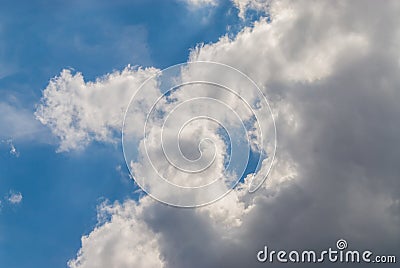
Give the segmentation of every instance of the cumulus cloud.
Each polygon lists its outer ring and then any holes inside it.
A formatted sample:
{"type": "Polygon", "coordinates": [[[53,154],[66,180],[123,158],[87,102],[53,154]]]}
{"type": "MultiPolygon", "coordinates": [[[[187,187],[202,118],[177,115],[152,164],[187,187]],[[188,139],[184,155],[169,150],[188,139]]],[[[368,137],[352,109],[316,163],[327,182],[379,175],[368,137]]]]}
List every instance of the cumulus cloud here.
{"type": "Polygon", "coordinates": [[[137,267],[163,267],[163,261],[159,251],[158,239],[158,235],[151,230],[141,218],[141,214],[143,213],[143,209],[132,201],[128,201],[123,204],[116,203],[111,205],[105,203],[98,207],[99,227],[92,231],[88,236],[82,237],[82,244],[85,247],[80,250],[76,259],[68,262],[69,267],[115,267],[126,268],[134,266],[137,267]]]}
{"type": "MultiPolygon", "coordinates": [[[[398,120],[400,111],[397,101],[400,97],[399,58],[400,33],[398,29],[400,5],[394,1],[335,1],[272,1],[269,9],[271,21],[262,18],[251,27],[245,28],[234,38],[223,37],[216,43],[199,47],[191,53],[190,60],[211,60],[235,66],[254,79],[268,97],[276,118],[278,133],[278,149],[277,162],[266,184],[254,194],[248,193],[249,179],[240,184],[226,197],[212,205],[197,209],[178,209],[160,204],[147,196],[136,202],[132,201],[104,205],[99,208],[99,224],[89,235],[82,237],[82,246],[76,258],[68,262],[71,267],[257,267],[256,253],[266,245],[278,249],[322,249],[333,247],[337,239],[345,238],[352,248],[368,249],[380,254],[396,254],[400,248],[399,169],[400,149],[398,120]]],[[[65,71],[44,90],[44,101],[37,114],[40,120],[50,126],[55,134],[61,138],[61,150],[77,148],[93,140],[112,141],[111,129],[121,123],[120,113],[104,100],[112,98],[114,104],[129,94],[121,84],[113,84],[112,75],[92,83],[84,83],[82,75],[65,71]],[[103,108],[108,107],[115,118],[104,114],[103,108]],[[115,85],[110,93],[104,88],[110,84],[115,85]]],[[[125,70],[128,76],[146,71],[125,70]]],[[[122,73],[113,74],[119,78],[124,77],[122,73]]],[[[146,166],[140,170],[147,173],[146,166]]]]}
{"type": "MultiPolygon", "coordinates": [[[[250,153],[250,148],[257,150],[256,143],[267,147],[268,141],[274,142],[273,136],[261,135],[251,124],[267,124],[273,129],[272,119],[263,95],[246,76],[228,66],[207,62],[200,62],[179,66],[165,70],[150,85],[144,84],[135,97],[153,103],[152,109],[140,106],[147,115],[147,120],[145,125],[135,120],[137,107],[134,103],[130,105],[124,127],[124,151],[127,161],[138,184],[154,197],[170,204],[184,206],[201,205],[216,200],[226,193],[235,181],[243,176],[250,153]],[[184,85],[174,90],[168,91],[175,80],[184,85]],[[267,115],[261,121],[252,118],[265,112],[267,115]],[[198,83],[194,84],[190,81],[206,81],[213,84],[198,83]],[[159,89],[158,94],[153,94],[155,84],[159,89]],[[169,95],[166,99],[160,98],[164,93],[169,95]],[[135,129],[134,135],[129,135],[130,129],[135,129]],[[214,85],[223,85],[227,88],[218,87],[214,85]],[[253,133],[251,140],[248,131],[253,133]],[[253,142],[254,146],[249,146],[253,142]],[[175,187],[177,185],[185,187],[175,187]]],[[[270,156],[264,166],[269,169],[273,154],[267,151],[270,156]]]]}
{"type": "Polygon", "coordinates": [[[92,141],[111,142],[115,141],[115,131],[119,131],[121,127],[124,113],[127,105],[134,92],[144,80],[154,74],[155,69],[151,68],[143,69],[137,69],[129,66],[120,72],[117,71],[106,75],[93,82],[85,82],[82,73],[74,73],[70,70],[65,69],[56,77],[52,79],[47,87],[43,92],[42,102],[38,105],[35,116],[41,123],[50,127],[52,133],[60,139],[59,151],[68,151],[72,149],[82,149],[92,141]]]}

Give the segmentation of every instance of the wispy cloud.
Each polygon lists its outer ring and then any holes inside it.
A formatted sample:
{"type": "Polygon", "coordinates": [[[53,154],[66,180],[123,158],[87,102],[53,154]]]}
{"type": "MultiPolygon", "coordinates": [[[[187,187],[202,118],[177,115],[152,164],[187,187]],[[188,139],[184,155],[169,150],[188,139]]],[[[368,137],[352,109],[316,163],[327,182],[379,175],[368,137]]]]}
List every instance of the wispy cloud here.
{"type": "MultiPolygon", "coordinates": [[[[10,141],[21,140],[26,141],[33,140],[44,142],[49,142],[48,135],[46,135],[46,129],[36,120],[31,111],[28,110],[22,107],[5,102],[0,101],[0,138],[7,143],[12,147],[14,146],[12,142],[8,142],[10,141]]],[[[17,153],[17,151],[12,148],[13,153],[17,153]]]]}
{"type": "Polygon", "coordinates": [[[216,6],[218,4],[218,0],[180,0],[181,2],[185,2],[189,7],[194,8],[208,7],[212,6],[216,6]]]}

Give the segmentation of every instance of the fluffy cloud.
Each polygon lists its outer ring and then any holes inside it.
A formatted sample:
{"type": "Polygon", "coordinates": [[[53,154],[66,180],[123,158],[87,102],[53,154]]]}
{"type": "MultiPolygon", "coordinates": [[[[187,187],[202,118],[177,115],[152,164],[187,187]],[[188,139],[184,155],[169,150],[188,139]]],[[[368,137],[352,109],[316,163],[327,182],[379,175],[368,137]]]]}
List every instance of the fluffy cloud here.
{"type": "MultiPolygon", "coordinates": [[[[76,259],[69,262],[70,267],[256,267],[256,252],[265,245],[277,249],[322,249],[333,247],[337,239],[345,237],[351,248],[369,249],[378,254],[396,254],[400,248],[400,201],[399,165],[400,149],[398,119],[400,115],[399,101],[400,35],[398,28],[400,7],[396,1],[334,1],[273,1],[270,7],[271,22],[261,19],[250,28],[246,28],[233,39],[224,37],[216,43],[199,47],[190,55],[190,60],[213,60],[234,66],[246,73],[260,85],[271,102],[276,118],[279,145],[276,164],[266,184],[252,195],[247,191],[249,180],[241,184],[225,198],[211,205],[198,209],[178,209],[166,206],[144,197],[137,203],[130,201],[103,206],[99,210],[99,224],[94,231],[82,239],[82,246],[76,259]],[[105,210],[109,215],[103,218],[105,210]]],[[[67,72],[52,82],[45,91],[42,122],[50,124],[54,133],[62,138],[61,150],[71,149],[94,140],[112,141],[109,129],[121,122],[103,114],[104,106],[116,111],[115,106],[124,94],[112,94],[123,91],[124,86],[114,88],[110,94],[105,89],[114,79],[106,78],[87,85],[79,74],[74,76],[67,72]],[[89,98],[84,95],[95,91],[102,92],[89,98]],[[102,98],[114,99],[109,106],[102,98]],[[97,120],[85,120],[100,114],[97,120]]],[[[111,113],[117,118],[120,113],[111,113]]],[[[123,77],[119,72],[115,77],[123,77]]]]}
{"type": "Polygon", "coordinates": [[[82,238],[82,243],[83,247],[78,254],[77,258],[68,262],[69,267],[115,267],[126,268],[134,266],[137,267],[163,267],[163,262],[159,250],[158,239],[158,235],[151,230],[141,218],[144,205],[138,206],[132,201],[128,201],[123,204],[116,203],[112,205],[102,204],[99,208],[99,222],[100,226],[91,232],[91,234],[82,238]]]}
{"type": "Polygon", "coordinates": [[[89,143],[93,141],[111,142],[115,141],[115,131],[120,129],[126,107],[135,91],[144,80],[155,73],[155,69],[151,68],[145,69],[136,69],[129,66],[120,72],[117,71],[100,78],[93,82],[85,82],[82,73],[77,73],[73,74],[70,70],[63,70],[59,76],[52,79],[47,87],[43,92],[43,97],[35,113],[37,119],[43,124],[49,126],[53,134],[60,139],[60,144],[59,151],[68,151],[72,149],[82,149],[89,143]]]}
{"type": "MultiPolygon", "coordinates": [[[[267,124],[273,128],[272,118],[269,112],[268,105],[258,88],[246,77],[239,72],[224,65],[207,62],[199,62],[168,69],[158,76],[156,82],[150,79],[135,95],[136,103],[144,103],[136,98],[142,99],[155,104],[151,109],[141,105],[141,112],[147,114],[146,126],[134,119],[139,112],[134,102],[129,108],[124,127],[124,153],[138,184],[154,197],[170,204],[182,206],[197,206],[216,200],[227,192],[236,179],[240,179],[245,171],[251,148],[261,153],[261,148],[269,142],[274,143],[274,136],[262,135],[252,126],[267,124]],[[170,87],[177,81],[185,85],[169,92],[170,87]],[[192,81],[205,81],[215,84],[189,83],[192,81]],[[160,88],[159,94],[153,94],[155,84],[160,88]],[[159,99],[162,93],[168,93],[168,97],[159,99]],[[249,131],[253,133],[252,138],[248,139],[249,131]],[[263,115],[262,121],[254,119],[259,117],[263,115]],[[135,130],[134,135],[130,135],[131,129],[135,130]],[[214,86],[222,84],[227,88],[214,86]],[[147,138],[142,138],[144,132],[147,138]]],[[[264,166],[269,169],[273,154],[266,150],[269,157],[264,166]]]]}

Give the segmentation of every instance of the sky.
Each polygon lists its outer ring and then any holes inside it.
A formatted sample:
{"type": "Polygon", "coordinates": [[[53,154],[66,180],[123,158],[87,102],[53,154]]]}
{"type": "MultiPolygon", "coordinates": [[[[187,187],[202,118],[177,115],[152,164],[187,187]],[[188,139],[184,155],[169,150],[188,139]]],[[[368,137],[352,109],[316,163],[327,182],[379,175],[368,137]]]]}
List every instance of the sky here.
{"type": "MultiPolygon", "coordinates": [[[[58,1],[2,1],[0,12],[0,267],[240,267],[285,266],[257,262],[256,253],[266,245],[276,249],[323,249],[334,246],[338,239],[346,239],[351,249],[373,250],[375,254],[400,256],[400,171],[398,163],[400,156],[400,90],[400,58],[399,3],[395,1],[364,1],[210,0],[58,1]],[[152,117],[151,108],[164,91],[157,89],[175,79],[186,81],[206,80],[225,84],[237,94],[233,96],[204,85],[188,85],[169,94],[168,100],[157,103],[158,113],[152,117]],[[213,157],[212,163],[198,177],[172,168],[160,152],[160,137],[165,138],[167,146],[175,144],[177,135],[184,159],[180,159],[172,147],[165,147],[179,167],[189,167],[186,157],[202,167],[213,157]],[[188,195],[167,190],[165,185],[152,180],[159,175],[177,184],[207,182],[217,177],[224,179],[220,187],[200,194],[194,190],[188,195]],[[236,159],[234,170],[242,164],[229,152],[249,135],[249,156],[240,175],[227,172],[226,158],[236,159]],[[215,121],[201,121],[186,125],[177,123],[197,117],[200,113],[215,118],[228,130],[232,130],[230,144],[215,121]],[[167,71],[156,87],[152,82],[159,71],[183,62],[188,70],[170,78],[167,71]],[[267,179],[254,193],[249,193],[253,179],[267,179]],[[246,135],[238,134],[235,114],[246,126],[246,135]],[[227,195],[219,196],[230,190],[224,183],[233,179],[239,182],[227,195]],[[199,65],[187,64],[196,61],[211,61],[217,64],[199,65]],[[171,115],[172,124],[160,124],[165,115],[171,115]],[[131,146],[121,140],[122,129],[131,146]],[[215,194],[221,198],[204,206],[215,194]],[[188,204],[202,205],[197,208],[180,208],[188,204]],[[143,130],[146,122],[150,122],[145,137],[143,130]],[[204,103],[201,97],[219,101],[204,103]],[[250,103],[250,114],[243,102],[250,103]]],[[[323,267],[349,267],[341,263],[327,264],[323,267]]],[[[310,264],[294,264],[300,268],[310,264]]],[[[395,263],[381,266],[395,267],[395,263]]]]}

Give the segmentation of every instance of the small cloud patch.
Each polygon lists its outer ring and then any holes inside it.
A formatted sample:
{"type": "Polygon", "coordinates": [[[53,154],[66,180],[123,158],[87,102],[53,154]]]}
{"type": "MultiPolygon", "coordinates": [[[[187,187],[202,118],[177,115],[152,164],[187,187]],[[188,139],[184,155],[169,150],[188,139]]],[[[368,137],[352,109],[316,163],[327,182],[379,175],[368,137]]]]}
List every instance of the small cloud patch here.
{"type": "Polygon", "coordinates": [[[8,196],[7,201],[11,204],[18,204],[22,202],[23,197],[21,193],[19,192],[10,191],[9,195],[8,196]]]}

